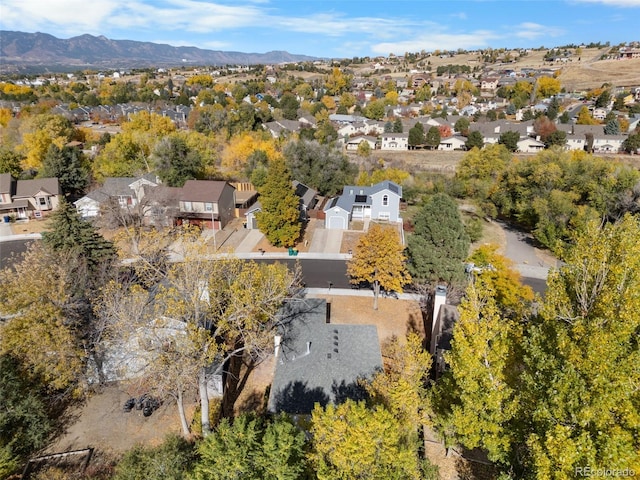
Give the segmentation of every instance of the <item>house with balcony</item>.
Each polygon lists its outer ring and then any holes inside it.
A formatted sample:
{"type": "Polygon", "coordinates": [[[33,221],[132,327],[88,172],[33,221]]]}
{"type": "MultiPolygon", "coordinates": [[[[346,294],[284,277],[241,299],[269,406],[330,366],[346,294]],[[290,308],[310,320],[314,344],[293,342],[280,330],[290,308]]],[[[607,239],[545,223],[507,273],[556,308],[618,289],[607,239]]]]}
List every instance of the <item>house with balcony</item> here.
{"type": "Polygon", "coordinates": [[[391,223],[399,223],[403,221],[400,215],[400,202],[402,195],[402,188],[394,182],[387,180],[371,186],[345,186],[341,195],[330,199],[324,208],[325,218],[325,229],[341,229],[345,230],[349,228],[349,223],[354,220],[360,220],[366,222],[371,220],[384,221],[391,223]]]}
{"type": "Polygon", "coordinates": [[[192,180],[188,180],[182,188],[179,200],[179,209],[176,215],[176,223],[196,225],[205,228],[212,228],[216,230],[224,228],[235,216],[235,188],[226,181],[192,180]]]}

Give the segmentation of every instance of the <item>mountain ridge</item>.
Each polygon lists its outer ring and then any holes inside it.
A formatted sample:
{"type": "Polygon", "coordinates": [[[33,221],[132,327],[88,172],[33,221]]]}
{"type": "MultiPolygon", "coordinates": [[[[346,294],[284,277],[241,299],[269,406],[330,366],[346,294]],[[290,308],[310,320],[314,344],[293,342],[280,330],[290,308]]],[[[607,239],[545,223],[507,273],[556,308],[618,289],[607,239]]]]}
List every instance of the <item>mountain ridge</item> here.
{"type": "Polygon", "coordinates": [[[209,50],[191,46],[176,47],[166,44],[128,40],[114,40],[101,35],[84,34],[66,39],[61,39],[43,32],[29,33],[16,31],[2,30],[0,34],[0,72],[22,71],[40,67],[47,69],[110,68],[127,68],[157,66],[169,67],[183,65],[231,65],[270,64],[288,62],[311,61],[318,59],[310,56],[291,54],[285,51],[272,51],[264,53],[246,53],[234,51],[209,50]]]}

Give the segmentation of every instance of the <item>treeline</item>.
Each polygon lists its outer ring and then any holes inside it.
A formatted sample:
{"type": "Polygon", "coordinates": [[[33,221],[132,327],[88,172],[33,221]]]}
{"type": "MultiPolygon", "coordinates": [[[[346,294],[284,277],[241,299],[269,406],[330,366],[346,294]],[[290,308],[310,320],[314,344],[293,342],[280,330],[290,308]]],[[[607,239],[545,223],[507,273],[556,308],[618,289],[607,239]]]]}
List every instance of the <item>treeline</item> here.
{"type": "Polygon", "coordinates": [[[457,196],[474,198],[487,216],[505,218],[531,232],[542,245],[556,252],[569,238],[570,232],[593,219],[614,221],[626,213],[636,213],[640,211],[640,172],[636,169],[617,161],[598,157],[581,152],[570,152],[559,149],[546,150],[530,158],[522,159],[513,156],[502,145],[489,145],[482,150],[474,149],[467,153],[458,167],[453,188],[457,196]]]}

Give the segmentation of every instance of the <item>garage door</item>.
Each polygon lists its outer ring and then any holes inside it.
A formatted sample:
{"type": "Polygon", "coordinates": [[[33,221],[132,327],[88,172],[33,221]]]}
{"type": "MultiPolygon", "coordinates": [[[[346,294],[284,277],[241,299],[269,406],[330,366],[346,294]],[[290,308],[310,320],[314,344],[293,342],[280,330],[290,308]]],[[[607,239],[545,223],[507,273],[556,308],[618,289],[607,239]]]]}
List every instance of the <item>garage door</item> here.
{"type": "Polygon", "coordinates": [[[337,216],[331,216],[330,218],[329,216],[328,227],[330,229],[346,229],[345,220],[343,217],[337,216]]]}

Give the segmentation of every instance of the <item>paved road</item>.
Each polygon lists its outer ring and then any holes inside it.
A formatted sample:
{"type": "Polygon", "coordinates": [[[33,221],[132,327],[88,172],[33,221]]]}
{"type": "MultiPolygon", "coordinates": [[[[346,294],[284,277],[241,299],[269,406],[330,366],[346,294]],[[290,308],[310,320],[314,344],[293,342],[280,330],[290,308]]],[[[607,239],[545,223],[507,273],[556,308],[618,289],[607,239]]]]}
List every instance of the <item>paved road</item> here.
{"type": "Polygon", "coordinates": [[[22,254],[27,250],[27,246],[29,242],[34,240],[30,240],[21,239],[19,240],[4,241],[0,242],[0,268],[10,265],[12,256],[22,254]]]}
{"type": "MultiPolygon", "coordinates": [[[[536,248],[532,235],[503,222],[499,222],[505,234],[506,246],[504,255],[515,263],[515,267],[519,270],[523,278],[530,278],[542,280],[546,280],[548,274],[549,268],[556,266],[556,263],[549,260],[544,260],[536,248]]],[[[544,257],[550,258],[549,255],[544,257]]]]}
{"type": "MultiPolygon", "coordinates": [[[[308,288],[328,288],[331,281],[331,288],[342,289],[350,289],[351,287],[346,274],[346,264],[344,259],[298,259],[302,268],[303,280],[308,288]]],[[[3,267],[10,264],[11,255],[17,255],[25,251],[28,243],[34,240],[14,240],[8,241],[0,242],[0,266],[3,267]]],[[[522,276],[522,282],[530,286],[537,292],[543,294],[546,288],[546,280],[530,276],[522,276]]],[[[254,260],[273,263],[277,261],[282,263],[286,263],[291,269],[297,260],[293,258],[269,259],[254,258],[254,260]]]]}

